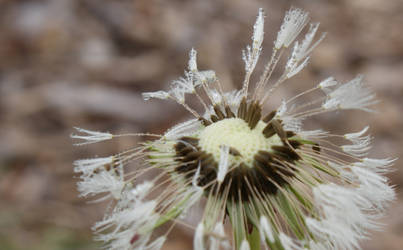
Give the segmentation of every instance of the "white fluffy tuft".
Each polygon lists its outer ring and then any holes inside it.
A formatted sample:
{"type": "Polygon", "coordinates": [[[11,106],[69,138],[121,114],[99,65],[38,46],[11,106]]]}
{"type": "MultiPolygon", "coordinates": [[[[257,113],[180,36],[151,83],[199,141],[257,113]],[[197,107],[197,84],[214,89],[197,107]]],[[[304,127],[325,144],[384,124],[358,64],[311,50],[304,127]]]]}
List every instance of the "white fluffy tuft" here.
{"type": "Polygon", "coordinates": [[[79,132],[84,134],[79,135],[73,134],[72,133],[70,137],[74,139],[80,139],[85,141],[80,143],[75,143],[74,145],[78,146],[95,143],[112,139],[113,137],[113,135],[109,133],[105,132],[102,132],[92,131],[76,127],[74,128],[79,132]]]}
{"type": "Polygon", "coordinates": [[[291,8],[286,14],[275,42],[275,49],[279,49],[284,46],[284,47],[288,47],[295,39],[305,26],[309,20],[308,13],[300,9],[295,9],[291,8]]]}

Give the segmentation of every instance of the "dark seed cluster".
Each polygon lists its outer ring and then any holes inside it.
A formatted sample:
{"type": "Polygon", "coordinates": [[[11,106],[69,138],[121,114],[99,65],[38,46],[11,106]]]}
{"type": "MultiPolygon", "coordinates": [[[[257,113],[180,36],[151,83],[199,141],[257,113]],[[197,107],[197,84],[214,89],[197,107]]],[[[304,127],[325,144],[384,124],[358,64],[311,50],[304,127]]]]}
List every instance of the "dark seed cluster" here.
{"type": "Polygon", "coordinates": [[[179,141],[175,146],[176,155],[178,156],[177,161],[180,162],[179,166],[175,170],[180,173],[184,175],[186,179],[192,179],[198,168],[200,165],[200,177],[197,181],[198,186],[204,186],[215,179],[217,175],[217,169],[218,165],[214,159],[213,155],[202,150],[199,148],[198,143],[199,139],[191,137],[182,137],[179,141]]]}
{"type": "MultiPolygon", "coordinates": [[[[253,167],[250,167],[243,163],[241,163],[235,168],[227,174],[223,182],[220,187],[215,186],[212,188],[219,188],[219,193],[228,189],[229,193],[229,197],[235,200],[249,201],[252,190],[258,190],[261,192],[269,194],[274,194],[278,191],[278,186],[284,186],[287,182],[286,177],[293,177],[296,170],[293,166],[293,162],[299,159],[298,153],[285,146],[272,146],[273,152],[263,151],[259,151],[254,157],[253,167]]],[[[206,152],[200,149],[197,138],[187,137],[182,137],[175,146],[176,153],[178,157],[177,160],[180,164],[176,169],[177,172],[183,174],[187,180],[191,180],[200,165],[200,176],[196,184],[203,186],[213,182],[217,178],[218,164],[214,159],[212,154],[206,152]]],[[[236,149],[230,150],[230,154],[235,155],[240,155],[236,149]]],[[[211,186],[206,189],[210,190],[211,186]]],[[[296,146],[294,142],[290,141],[296,146]]]]}
{"type": "Polygon", "coordinates": [[[246,99],[247,98],[243,98],[241,102],[239,107],[237,116],[242,119],[246,121],[251,129],[254,129],[259,121],[261,117],[262,108],[259,102],[258,101],[254,101],[248,105],[246,99]]]}
{"type": "MultiPolygon", "coordinates": [[[[239,118],[246,121],[250,129],[254,129],[260,120],[267,124],[262,132],[266,139],[276,135],[282,140],[282,145],[275,145],[271,146],[272,152],[262,150],[255,154],[252,168],[241,161],[236,167],[230,166],[231,171],[226,176],[220,186],[208,186],[207,190],[214,188],[219,188],[218,193],[229,191],[229,197],[235,200],[249,200],[251,196],[251,192],[259,191],[267,194],[275,194],[280,186],[287,184],[288,179],[294,177],[296,171],[294,162],[301,159],[296,150],[303,144],[298,141],[291,138],[296,134],[291,131],[284,131],[281,119],[274,119],[277,111],[272,111],[262,119],[262,108],[258,101],[254,101],[248,104],[245,97],[241,102],[236,116],[227,105],[224,108],[224,112],[220,106],[214,106],[214,110],[215,114],[211,115],[210,120],[201,118],[202,123],[206,126],[227,118],[239,118]]],[[[192,137],[181,137],[175,146],[176,153],[179,164],[175,170],[184,175],[186,179],[192,180],[198,168],[200,167],[200,176],[197,181],[197,185],[204,186],[214,182],[217,177],[218,165],[212,154],[203,151],[199,146],[199,139],[192,137]]],[[[235,148],[231,147],[229,153],[234,156],[238,156],[242,154],[235,148]]],[[[312,148],[319,153],[319,145],[315,144],[312,148]]]]}

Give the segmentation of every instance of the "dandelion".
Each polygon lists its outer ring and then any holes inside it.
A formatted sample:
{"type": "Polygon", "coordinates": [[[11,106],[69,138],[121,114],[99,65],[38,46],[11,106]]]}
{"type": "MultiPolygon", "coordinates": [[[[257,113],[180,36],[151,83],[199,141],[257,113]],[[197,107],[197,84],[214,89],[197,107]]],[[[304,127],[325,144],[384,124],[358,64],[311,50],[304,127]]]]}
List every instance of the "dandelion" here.
{"type": "Polygon", "coordinates": [[[311,24],[304,38],[300,41],[296,40],[309,22],[308,14],[302,10],[293,8],[287,12],[275,42],[273,52],[259,80],[250,88],[250,79],[261,53],[264,30],[264,14],[261,8],[258,13],[252,37],[252,44],[242,53],[245,64],[245,78],[241,89],[225,92],[213,70],[198,70],[196,50],[191,49],[186,75],[172,82],[170,90],[144,93],[144,99],[156,98],[174,100],[191,114],[193,118],[177,125],[160,135],[150,134],[136,134],[116,135],[77,129],[83,135],[73,135],[72,138],[83,140],[78,145],[115,139],[124,136],[145,136],[153,138],[137,147],[109,157],[81,160],[75,162],[75,171],[82,174],[78,187],[82,196],[90,197],[102,195],[100,199],[113,199],[112,208],[93,228],[97,239],[103,241],[107,249],[160,249],[166,240],[169,232],[159,235],[156,229],[166,224],[171,228],[184,220],[192,206],[204,204],[204,212],[194,230],[194,249],[235,249],[240,250],[273,249],[287,250],[304,249],[357,249],[362,239],[368,237],[368,230],[379,229],[380,225],[376,220],[384,213],[388,203],[394,199],[394,190],[383,175],[393,163],[393,159],[381,159],[361,158],[367,155],[372,139],[367,133],[369,126],[358,132],[337,135],[321,129],[307,130],[303,129],[303,122],[313,116],[344,109],[372,110],[370,106],[377,102],[371,90],[365,87],[360,76],[346,83],[340,83],[332,77],[325,79],[311,88],[281,103],[273,110],[266,110],[265,105],[274,91],[287,80],[299,72],[306,66],[312,51],[323,38],[324,34],[317,37],[318,23],[311,24]],[[282,73],[276,80],[270,76],[287,51],[289,56],[282,73]],[[190,95],[194,96],[205,110],[200,112],[188,105],[185,99],[190,95]],[[138,183],[149,170],[157,170],[161,173],[148,180],[138,183]],[[301,103],[301,97],[306,97],[315,92],[322,96],[306,103],[301,103]],[[340,139],[337,145],[332,138],[340,139]]]}

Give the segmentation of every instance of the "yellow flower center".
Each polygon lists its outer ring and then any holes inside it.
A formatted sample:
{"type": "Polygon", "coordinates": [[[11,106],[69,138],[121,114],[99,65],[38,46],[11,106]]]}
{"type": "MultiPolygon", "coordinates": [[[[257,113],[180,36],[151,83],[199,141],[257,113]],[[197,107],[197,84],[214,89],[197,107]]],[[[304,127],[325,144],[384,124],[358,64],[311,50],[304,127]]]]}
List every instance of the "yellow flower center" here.
{"type": "Polygon", "coordinates": [[[240,154],[239,159],[247,165],[251,167],[253,166],[254,155],[260,150],[271,151],[271,145],[281,145],[281,139],[276,135],[269,138],[265,138],[262,132],[267,124],[260,120],[254,129],[250,129],[248,125],[243,119],[237,118],[229,118],[214,123],[206,127],[199,135],[199,147],[206,152],[212,154],[217,162],[219,162],[221,152],[220,147],[222,145],[226,145],[237,150],[240,154]]]}

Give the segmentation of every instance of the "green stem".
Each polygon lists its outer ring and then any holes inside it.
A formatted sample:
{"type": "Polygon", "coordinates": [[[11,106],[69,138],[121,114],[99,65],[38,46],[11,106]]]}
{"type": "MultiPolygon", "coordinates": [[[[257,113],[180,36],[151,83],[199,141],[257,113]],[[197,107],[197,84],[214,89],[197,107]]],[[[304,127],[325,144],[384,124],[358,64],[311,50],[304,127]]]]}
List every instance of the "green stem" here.
{"type": "Polygon", "coordinates": [[[245,215],[245,211],[243,207],[245,204],[234,203],[229,201],[227,204],[227,212],[229,216],[232,226],[234,239],[235,249],[239,250],[241,246],[243,240],[247,240],[249,244],[251,250],[261,250],[260,234],[258,229],[245,215]],[[248,232],[248,225],[253,226],[252,230],[250,234],[248,232]]]}
{"type": "Polygon", "coordinates": [[[233,233],[234,239],[235,249],[239,250],[240,247],[243,239],[245,238],[246,233],[245,233],[243,217],[238,208],[238,204],[232,202],[228,202],[227,205],[227,209],[228,213],[232,226],[233,233]]]}
{"type": "Polygon", "coordinates": [[[254,226],[252,231],[251,234],[248,235],[248,240],[250,247],[251,250],[259,250],[261,249],[260,236],[258,228],[254,226]]]}

